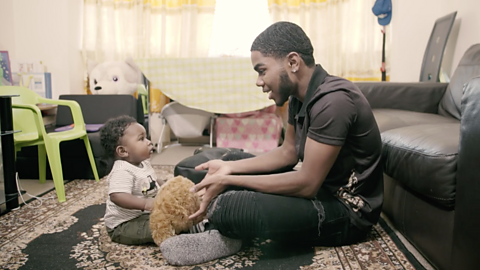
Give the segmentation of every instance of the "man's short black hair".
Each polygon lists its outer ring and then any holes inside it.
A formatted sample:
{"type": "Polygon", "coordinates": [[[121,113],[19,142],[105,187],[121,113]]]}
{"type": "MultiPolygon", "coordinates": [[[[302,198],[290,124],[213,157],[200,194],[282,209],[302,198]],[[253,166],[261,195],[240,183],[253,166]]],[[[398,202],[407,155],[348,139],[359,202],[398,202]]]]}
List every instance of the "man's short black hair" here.
{"type": "Polygon", "coordinates": [[[282,21],[273,24],[259,34],[252,44],[251,51],[258,51],[267,57],[273,57],[279,59],[286,57],[286,55],[292,52],[298,53],[308,67],[313,67],[315,64],[313,53],[314,49],[309,38],[300,26],[290,22],[282,21]]]}
{"type": "Polygon", "coordinates": [[[104,149],[106,156],[110,157],[114,157],[117,146],[120,144],[120,140],[123,136],[127,128],[132,124],[138,122],[134,118],[127,115],[123,115],[116,118],[109,119],[104,125],[101,129],[100,134],[101,145],[104,149]]]}

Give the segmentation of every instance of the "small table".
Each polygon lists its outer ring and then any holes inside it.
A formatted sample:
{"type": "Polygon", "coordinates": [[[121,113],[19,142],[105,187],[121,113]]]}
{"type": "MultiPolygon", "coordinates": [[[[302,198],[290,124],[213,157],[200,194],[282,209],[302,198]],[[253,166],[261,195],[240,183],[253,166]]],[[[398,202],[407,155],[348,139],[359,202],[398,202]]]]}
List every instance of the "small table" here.
{"type": "Polygon", "coordinates": [[[53,104],[39,103],[40,104],[36,104],[39,109],[43,112],[44,111],[46,111],[57,108],[58,106],[57,104],[53,104]]]}
{"type": "Polygon", "coordinates": [[[55,125],[57,109],[58,105],[56,104],[48,104],[42,103],[40,104],[36,104],[37,106],[41,111],[44,124],[47,127],[55,125]]]}
{"type": "Polygon", "coordinates": [[[0,95],[0,132],[2,148],[2,152],[4,176],[5,197],[5,201],[0,201],[0,204],[6,203],[7,211],[18,207],[18,194],[16,182],[15,152],[14,137],[14,133],[19,132],[13,130],[12,97],[17,97],[20,95],[0,95]]]}
{"type": "MultiPolygon", "coordinates": [[[[135,62],[153,85],[150,89],[152,95],[159,97],[163,95],[188,107],[219,114],[239,113],[259,110],[274,105],[273,101],[255,85],[258,74],[253,70],[250,57],[205,57],[203,58],[150,58],[136,59],[135,62]]],[[[151,106],[152,112],[160,112],[162,107],[160,100],[153,99],[151,106]]]]}

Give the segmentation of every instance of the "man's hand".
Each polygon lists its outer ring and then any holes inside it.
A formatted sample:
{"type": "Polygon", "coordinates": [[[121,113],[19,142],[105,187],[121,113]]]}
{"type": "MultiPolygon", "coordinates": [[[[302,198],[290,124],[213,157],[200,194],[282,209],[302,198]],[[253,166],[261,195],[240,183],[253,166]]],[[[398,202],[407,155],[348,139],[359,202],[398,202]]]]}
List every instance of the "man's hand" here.
{"type": "Polygon", "coordinates": [[[212,160],[205,163],[199,165],[194,168],[197,170],[206,170],[208,169],[207,175],[204,177],[206,178],[213,175],[228,175],[232,174],[232,171],[230,167],[227,162],[226,162],[222,160],[218,159],[216,160],[212,160]]]}
{"type": "Polygon", "coordinates": [[[223,175],[212,175],[206,177],[199,183],[193,187],[190,191],[193,192],[198,192],[196,191],[204,192],[202,197],[202,201],[200,207],[198,211],[190,216],[189,215],[189,219],[194,219],[203,214],[204,214],[208,206],[212,200],[226,189],[227,185],[224,184],[224,180],[225,176],[223,175]]]}
{"type": "Polygon", "coordinates": [[[225,175],[229,175],[233,172],[227,162],[218,159],[206,162],[195,167],[196,170],[208,170],[206,175],[204,179],[198,184],[193,187],[191,191],[193,192],[197,192],[202,199],[201,205],[199,210],[195,213],[190,216],[189,219],[194,219],[199,216],[203,214],[206,210],[210,202],[217,196],[226,189],[226,185],[223,184],[223,180],[225,175]]]}

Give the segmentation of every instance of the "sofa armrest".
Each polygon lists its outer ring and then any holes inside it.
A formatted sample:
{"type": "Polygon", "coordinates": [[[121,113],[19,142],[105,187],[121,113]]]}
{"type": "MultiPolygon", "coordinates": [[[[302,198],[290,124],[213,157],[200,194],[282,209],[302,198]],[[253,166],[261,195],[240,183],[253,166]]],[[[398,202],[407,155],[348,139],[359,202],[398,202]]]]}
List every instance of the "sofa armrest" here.
{"type": "Polygon", "coordinates": [[[461,115],[460,138],[459,154],[457,164],[457,174],[456,195],[453,242],[453,262],[452,269],[477,269],[480,264],[480,256],[477,254],[480,249],[480,186],[480,165],[479,167],[480,156],[480,77],[476,77],[467,82],[463,89],[464,91],[461,102],[461,115]]]}
{"type": "MultiPolygon", "coordinates": [[[[61,100],[74,100],[80,105],[84,119],[86,124],[102,124],[111,118],[123,115],[128,115],[136,119],[142,125],[144,121],[143,114],[142,112],[142,117],[139,117],[137,109],[137,101],[135,97],[131,95],[62,95],[58,98],[61,100]]],[[[63,106],[59,106],[57,111],[56,124],[58,126],[64,126],[73,123],[71,114],[69,110],[63,106]]]]}
{"type": "Polygon", "coordinates": [[[404,83],[382,82],[358,82],[357,85],[367,99],[373,109],[380,108],[396,109],[429,113],[438,113],[438,106],[446,90],[448,83],[432,83],[428,82],[416,83],[404,83]]]}

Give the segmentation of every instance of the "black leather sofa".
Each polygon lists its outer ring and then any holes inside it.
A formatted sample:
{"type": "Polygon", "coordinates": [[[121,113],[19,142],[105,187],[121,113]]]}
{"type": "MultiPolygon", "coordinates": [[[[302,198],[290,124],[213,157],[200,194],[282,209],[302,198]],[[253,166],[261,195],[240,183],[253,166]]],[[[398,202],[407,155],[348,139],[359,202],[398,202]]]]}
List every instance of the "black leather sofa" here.
{"type": "Polygon", "coordinates": [[[462,58],[449,83],[357,83],[372,107],[382,135],[383,149],[382,154],[384,165],[384,202],[383,211],[401,233],[438,269],[480,269],[480,75],[480,43],[470,47],[462,58]]]}
{"type": "MultiPolygon", "coordinates": [[[[144,116],[142,102],[131,95],[61,95],[58,99],[70,100],[74,100],[78,102],[82,110],[83,116],[86,124],[100,124],[105,123],[108,119],[122,115],[128,115],[136,118],[139,123],[145,126],[149,126],[144,116]]],[[[62,160],[63,175],[65,180],[82,179],[94,179],[85,148],[82,141],[77,140],[61,143],[60,148],[62,160]]],[[[20,178],[25,179],[38,179],[38,163],[37,148],[35,147],[26,147],[17,153],[16,166],[20,178]]],[[[110,171],[113,161],[106,158],[102,147],[100,143],[100,131],[87,133],[89,138],[94,156],[99,177],[103,177],[110,171]]],[[[73,122],[69,109],[59,105],[57,112],[55,126],[50,128],[47,132],[52,132],[56,127],[60,127],[72,124],[73,122]]],[[[47,179],[52,179],[48,163],[47,164],[47,179]]]]}

